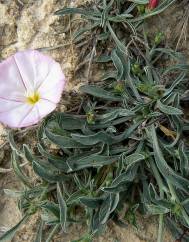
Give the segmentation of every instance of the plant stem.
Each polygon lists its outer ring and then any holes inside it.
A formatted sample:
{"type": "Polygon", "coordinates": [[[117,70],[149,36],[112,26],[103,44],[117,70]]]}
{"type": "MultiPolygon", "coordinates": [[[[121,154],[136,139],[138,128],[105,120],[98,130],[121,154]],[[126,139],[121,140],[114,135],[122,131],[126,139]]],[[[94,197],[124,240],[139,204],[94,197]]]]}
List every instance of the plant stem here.
{"type": "MultiPolygon", "coordinates": [[[[150,165],[154,173],[154,175],[158,184],[160,191],[160,197],[162,198],[164,197],[164,193],[165,187],[162,180],[160,175],[157,169],[157,168],[153,162],[154,161],[150,159],[150,161],[149,159],[150,165]]],[[[163,227],[164,221],[163,223],[164,216],[165,215],[161,214],[159,216],[159,224],[158,231],[157,242],[163,242],[163,227]]]]}
{"type": "MultiPolygon", "coordinates": [[[[170,182],[168,182],[168,184],[172,197],[173,201],[174,199],[178,204],[182,204],[181,203],[179,199],[178,196],[177,196],[174,188],[170,182]]],[[[185,209],[182,205],[182,209],[181,212],[183,217],[188,225],[189,225],[189,216],[185,210],[185,209]]]]}
{"type": "Polygon", "coordinates": [[[46,242],[50,242],[52,239],[54,235],[58,229],[60,225],[58,224],[57,223],[51,231],[47,239],[46,238],[46,242]]]}
{"type": "Polygon", "coordinates": [[[159,216],[159,222],[158,235],[157,242],[163,242],[163,227],[164,221],[163,223],[164,216],[165,215],[161,214],[159,216]]]}
{"type": "Polygon", "coordinates": [[[160,191],[160,195],[162,199],[164,195],[165,194],[163,193],[167,190],[163,183],[162,179],[156,166],[154,163],[155,162],[151,159],[149,159],[149,162],[152,169],[154,175],[158,184],[160,191]]]}

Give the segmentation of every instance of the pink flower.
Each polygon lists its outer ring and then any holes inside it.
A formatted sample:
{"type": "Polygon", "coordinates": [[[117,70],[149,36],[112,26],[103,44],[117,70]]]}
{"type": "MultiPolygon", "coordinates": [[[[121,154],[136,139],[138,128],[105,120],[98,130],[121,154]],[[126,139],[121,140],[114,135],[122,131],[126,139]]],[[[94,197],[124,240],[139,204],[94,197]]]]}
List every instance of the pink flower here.
{"type": "Polygon", "coordinates": [[[148,7],[149,9],[153,9],[157,7],[159,3],[159,1],[157,0],[149,0],[149,4],[148,7]]]}
{"type": "Polygon", "coordinates": [[[45,116],[54,110],[61,97],[62,92],[65,84],[65,77],[61,69],[60,65],[51,58],[34,50],[25,50],[27,51],[18,52],[14,55],[8,58],[0,64],[0,122],[10,127],[14,127],[16,128],[29,126],[37,123],[45,116]]]}

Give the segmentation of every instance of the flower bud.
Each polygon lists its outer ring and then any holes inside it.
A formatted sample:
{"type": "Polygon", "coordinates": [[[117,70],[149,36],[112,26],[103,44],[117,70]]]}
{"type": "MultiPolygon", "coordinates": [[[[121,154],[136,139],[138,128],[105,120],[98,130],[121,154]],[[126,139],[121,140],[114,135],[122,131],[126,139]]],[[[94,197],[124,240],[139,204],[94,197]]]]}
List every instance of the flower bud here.
{"type": "Polygon", "coordinates": [[[142,74],[142,70],[139,64],[137,63],[136,63],[132,65],[131,69],[133,74],[139,76],[142,74]]]}
{"type": "Polygon", "coordinates": [[[155,37],[154,41],[155,45],[159,45],[162,41],[164,38],[164,33],[160,32],[158,32],[155,36],[155,37]]]}
{"type": "Polygon", "coordinates": [[[151,10],[157,7],[159,3],[159,1],[157,0],[149,0],[148,8],[151,10]]]}
{"type": "Polygon", "coordinates": [[[118,81],[114,87],[115,92],[119,93],[123,93],[125,89],[125,87],[124,82],[120,81],[119,82],[118,81]]]}
{"type": "Polygon", "coordinates": [[[145,12],[145,5],[141,4],[137,6],[138,11],[140,14],[144,14],[145,12]]]}
{"type": "Polygon", "coordinates": [[[95,124],[95,115],[92,111],[88,111],[90,112],[87,112],[87,123],[90,124],[95,124]]]}

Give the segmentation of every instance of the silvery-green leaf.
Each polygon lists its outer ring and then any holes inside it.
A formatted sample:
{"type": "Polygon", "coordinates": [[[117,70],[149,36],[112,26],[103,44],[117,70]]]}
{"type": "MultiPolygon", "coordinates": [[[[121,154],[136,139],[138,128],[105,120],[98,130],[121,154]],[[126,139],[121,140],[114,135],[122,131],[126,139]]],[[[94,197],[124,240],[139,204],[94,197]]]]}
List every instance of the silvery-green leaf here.
{"type": "Polygon", "coordinates": [[[96,197],[89,198],[91,197],[81,197],[80,200],[81,203],[90,208],[96,209],[97,208],[103,203],[104,199],[99,197],[95,198],[96,197]]]}
{"type": "Polygon", "coordinates": [[[0,238],[0,242],[10,242],[13,238],[18,229],[28,220],[29,216],[30,215],[25,215],[15,226],[8,231],[3,234],[0,238]]]}
{"type": "Polygon", "coordinates": [[[64,8],[55,12],[55,15],[58,15],[63,16],[69,14],[79,14],[87,16],[101,17],[99,16],[101,15],[100,12],[91,10],[91,11],[80,8],[64,8]]]}
{"type": "Polygon", "coordinates": [[[85,85],[80,88],[80,91],[91,95],[96,97],[111,101],[122,101],[122,97],[121,96],[117,96],[112,93],[105,90],[97,86],[93,86],[85,85]]]}
{"type": "Polygon", "coordinates": [[[123,154],[123,160],[125,165],[129,166],[135,164],[135,163],[145,159],[145,156],[142,154],[138,153],[134,153],[128,156],[124,156],[123,154]]]}
{"type": "Polygon", "coordinates": [[[67,172],[69,171],[69,167],[66,162],[66,158],[57,156],[55,155],[53,155],[49,153],[39,144],[37,146],[40,153],[47,158],[48,158],[49,163],[51,164],[58,169],[66,173],[67,172]]]}
{"type": "Polygon", "coordinates": [[[43,230],[44,222],[41,220],[37,230],[36,235],[34,242],[42,242],[43,240],[43,230]]]}
{"type": "Polygon", "coordinates": [[[79,156],[71,157],[67,160],[67,163],[70,168],[70,171],[75,171],[91,167],[102,167],[102,166],[110,164],[117,161],[119,158],[119,156],[108,156],[96,154],[92,154],[86,155],[84,153],[83,157],[77,157],[79,156]]]}
{"type": "Polygon", "coordinates": [[[33,163],[33,168],[36,174],[45,180],[51,183],[63,181],[68,180],[68,177],[64,174],[59,174],[61,173],[57,171],[59,170],[48,169],[50,168],[43,163],[36,160],[34,160],[33,163]]]}
{"type": "Polygon", "coordinates": [[[50,231],[48,235],[48,237],[47,237],[45,242],[51,242],[53,238],[58,231],[60,226],[59,224],[54,224],[56,225],[53,225],[51,230],[50,231]]]}
{"type": "Polygon", "coordinates": [[[85,146],[80,143],[79,143],[72,139],[72,138],[60,135],[57,134],[50,131],[51,130],[46,129],[45,133],[48,139],[52,142],[58,145],[63,148],[84,148],[85,146]]]}
{"type": "Polygon", "coordinates": [[[15,198],[20,198],[23,194],[24,196],[24,191],[19,191],[7,189],[4,189],[4,193],[9,196],[15,198]]]}
{"type": "Polygon", "coordinates": [[[57,196],[59,204],[60,214],[60,222],[63,230],[66,231],[67,213],[67,206],[65,201],[63,197],[62,191],[61,190],[60,185],[61,184],[57,183],[57,196]]]}
{"type": "Polygon", "coordinates": [[[165,105],[160,101],[158,99],[157,104],[157,106],[161,112],[162,112],[169,115],[182,115],[183,113],[183,111],[177,108],[170,106],[165,105]]]}
{"type": "Polygon", "coordinates": [[[59,125],[60,123],[60,127],[66,130],[75,130],[84,128],[85,124],[86,126],[86,121],[85,119],[81,119],[79,116],[66,114],[65,113],[62,113],[58,114],[57,118],[58,120],[59,125]]]}
{"type": "Polygon", "coordinates": [[[169,212],[170,212],[170,210],[166,208],[159,205],[147,204],[145,204],[146,209],[147,207],[147,211],[150,215],[154,215],[165,214],[169,212]]]}
{"type": "Polygon", "coordinates": [[[31,180],[31,178],[30,178],[24,174],[18,162],[19,162],[19,158],[18,154],[14,151],[12,152],[12,156],[11,160],[13,169],[15,173],[18,177],[23,183],[24,184],[29,187],[32,187],[31,180]]]}
{"type": "Polygon", "coordinates": [[[123,65],[119,57],[116,52],[116,50],[114,49],[111,54],[111,57],[115,67],[116,67],[118,75],[117,76],[117,80],[122,80],[123,76],[123,71],[124,73],[123,69],[123,65]]]}
{"type": "Polygon", "coordinates": [[[46,200],[47,201],[43,201],[40,205],[41,208],[46,210],[50,212],[52,214],[57,218],[61,217],[60,216],[60,210],[58,204],[56,204],[53,202],[46,200]]]}
{"type": "Polygon", "coordinates": [[[80,200],[85,194],[83,191],[79,190],[70,195],[68,199],[66,201],[67,205],[69,206],[69,205],[78,203],[80,200]]]}
{"type": "Polygon", "coordinates": [[[152,125],[150,129],[151,130],[152,144],[153,142],[154,155],[157,166],[163,176],[168,180],[176,187],[181,189],[184,191],[188,191],[189,185],[189,181],[181,176],[181,175],[176,173],[167,163],[159,146],[159,144],[156,133],[154,125],[152,125]]]}

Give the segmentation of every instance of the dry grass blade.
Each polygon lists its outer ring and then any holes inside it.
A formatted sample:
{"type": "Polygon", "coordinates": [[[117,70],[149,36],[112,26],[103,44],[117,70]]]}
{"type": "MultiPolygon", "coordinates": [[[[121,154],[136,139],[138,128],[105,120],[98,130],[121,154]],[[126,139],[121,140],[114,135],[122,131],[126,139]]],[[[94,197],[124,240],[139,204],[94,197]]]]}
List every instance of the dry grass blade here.
{"type": "MultiPolygon", "coordinates": [[[[6,173],[14,171],[13,170],[12,168],[7,169],[5,168],[0,168],[0,173],[6,173]]],[[[18,165],[21,167],[27,166],[26,165],[30,162],[25,162],[25,163],[18,165]]]]}
{"type": "Polygon", "coordinates": [[[189,21],[189,3],[187,3],[188,5],[186,8],[184,15],[181,21],[178,26],[179,29],[181,29],[178,40],[176,46],[176,50],[178,50],[179,46],[182,45],[184,45],[183,43],[185,42],[185,45],[186,45],[187,38],[187,34],[189,21]],[[182,41],[183,40],[184,40],[183,42],[182,41]]]}

